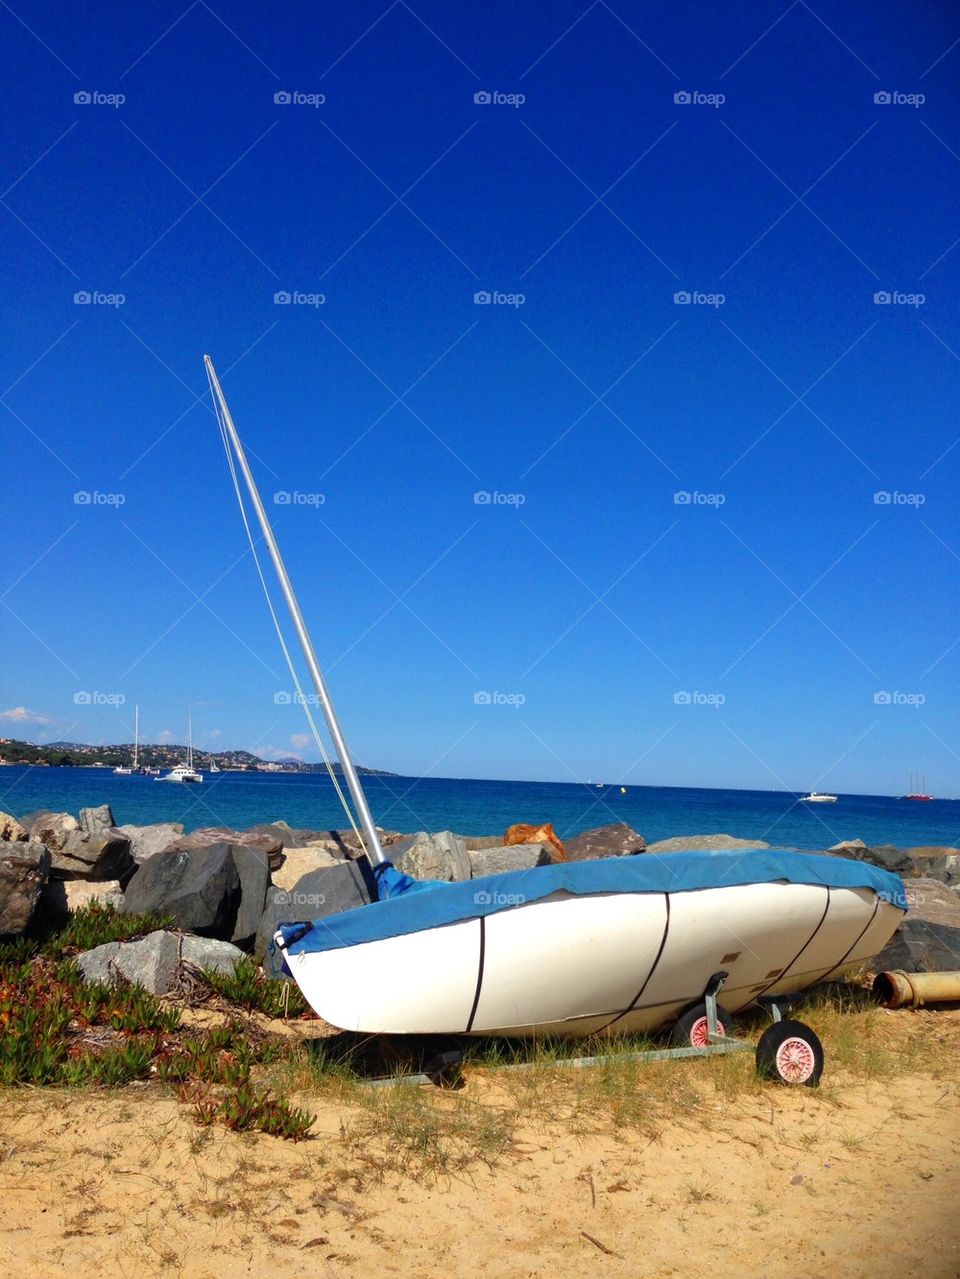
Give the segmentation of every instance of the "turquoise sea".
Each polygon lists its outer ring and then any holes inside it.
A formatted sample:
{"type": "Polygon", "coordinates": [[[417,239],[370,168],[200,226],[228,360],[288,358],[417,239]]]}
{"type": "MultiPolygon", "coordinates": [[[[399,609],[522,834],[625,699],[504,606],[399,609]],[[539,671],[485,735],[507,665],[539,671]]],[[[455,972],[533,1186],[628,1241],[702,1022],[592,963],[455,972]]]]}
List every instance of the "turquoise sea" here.
{"type": "MultiPolygon", "coordinates": [[[[370,777],[363,780],[375,819],[382,828],[405,831],[450,829],[465,834],[500,834],[513,822],[551,822],[561,838],[610,822],[628,822],[650,842],[675,836],[722,833],[800,849],[823,849],[843,839],[860,838],[869,844],[950,845],[960,844],[960,801],[907,802],[890,797],[842,795],[834,805],[803,805],[794,794],[782,792],[634,786],[622,795],[619,786],[430,778],[370,777]]],[[[0,769],[0,810],[19,816],[42,809],[76,812],[82,807],[110,803],[118,824],[181,821],[187,829],[223,824],[237,829],[282,818],[294,827],[341,828],[347,825],[327,774],[207,774],[202,785],[157,784],[151,777],[117,777],[105,769],[13,766],[0,769]]]]}

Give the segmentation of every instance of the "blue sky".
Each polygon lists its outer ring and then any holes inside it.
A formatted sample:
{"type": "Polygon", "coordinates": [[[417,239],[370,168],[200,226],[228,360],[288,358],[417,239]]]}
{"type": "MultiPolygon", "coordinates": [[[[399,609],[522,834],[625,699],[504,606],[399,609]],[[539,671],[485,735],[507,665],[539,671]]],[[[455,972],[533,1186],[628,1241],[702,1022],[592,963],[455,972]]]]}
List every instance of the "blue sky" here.
{"type": "Polygon", "coordinates": [[[307,755],[301,711],[274,699],[290,687],[246,547],[206,390],[201,355],[210,351],[247,444],[356,758],[409,774],[898,792],[919,769],[936,795],[959,795],[957,462],[960,17],[941,6],[780,3],[726,6],[557,3],[538,10],[503,4],[208,5],[62,7],[18,2],[0,12],[9,122],[2,150],[0,415],[4,484],[0,732],[37,739],[130,740],[135,701],[148,739],[184,740],[188,704],[200,744],[307,755]]]}

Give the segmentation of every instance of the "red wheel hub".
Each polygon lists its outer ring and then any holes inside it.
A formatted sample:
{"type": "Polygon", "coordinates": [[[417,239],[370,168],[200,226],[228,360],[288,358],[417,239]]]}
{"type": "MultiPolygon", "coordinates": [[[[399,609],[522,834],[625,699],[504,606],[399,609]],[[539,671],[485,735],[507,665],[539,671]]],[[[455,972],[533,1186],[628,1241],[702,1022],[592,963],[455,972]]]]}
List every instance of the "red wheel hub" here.
{"type": "Polygon", "coordinates": [[[787,1083],[804,1084],[814,1073],[816,1062],[812,1047],[804,1038],[792,1037],[783,1042],[777,1050],[775,1060],[778,1073],[787,1083]]]}
{"type": "MultiPolygon", "coordinates": [[[[691,1027],[689,1036],[691,1045],[696,1048],[704,1048],[710,1045],[709,1037],[708,1020],[705,1015],[694,1022],[691,1027]]],[[[726,1035],[726,1029],[718,1018],[717,1025],[717,1034],[726,1035]]]]}

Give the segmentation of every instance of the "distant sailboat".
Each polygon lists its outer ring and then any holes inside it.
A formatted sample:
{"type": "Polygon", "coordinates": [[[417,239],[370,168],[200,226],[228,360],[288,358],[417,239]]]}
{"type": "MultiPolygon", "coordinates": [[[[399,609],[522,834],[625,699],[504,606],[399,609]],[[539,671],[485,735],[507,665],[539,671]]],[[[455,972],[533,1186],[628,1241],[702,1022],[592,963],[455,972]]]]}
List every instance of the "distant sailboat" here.
{"type": "Polygon", "coordinates": [[[135,709],[135,737],[132,766],[116,766],[113,771],[115,775],[126,776],[134,775],[140,771],[138,765],[139,733],[139,706],[137,705],[135,709]]]}
{"type": "Polygon", "coordinates": [[[910,793],[899,798],[916,802],[930,802],[934,797],[926,792],[925,779],[924,775],[911,773],[910,784],[910,793]]]}

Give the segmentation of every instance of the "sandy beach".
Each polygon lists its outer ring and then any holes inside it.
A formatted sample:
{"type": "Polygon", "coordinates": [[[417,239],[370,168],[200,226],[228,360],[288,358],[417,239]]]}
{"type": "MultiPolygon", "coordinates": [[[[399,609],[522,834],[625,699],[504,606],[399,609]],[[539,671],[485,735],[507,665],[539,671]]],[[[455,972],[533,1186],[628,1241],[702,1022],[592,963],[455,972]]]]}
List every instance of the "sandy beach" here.
{"type": "Polygon", "coordinates": [[[866,1008],[812,1016],[826,1043],[829,1069],[819,1090],[761,1085],[754,1076],[752,1055],[641,1067],[621,1075],[543,1068],[528,1076],[474,1068],[462,1090],[301,1088],[291,1095],[318,1115],[310,1139],[298,1145],[267,1136],[200,1127],[171,1091],[147,1083],[113,1091],[9,1090],[0,1097],[0,1189],[5,1209],[0,1227],[0,1270],[48,1276],[87,1274],[133,1279],[160,1274],[196,1279],[279,1273],[292,1278],[357,1274],[530,1276],[535,1275],[675,1276],[708,1270],[717,1276],[809,1274],[950,1279],[960,1273],[960,1126],[955,1065],[960,1056],[960,1011],[888,1012],[866,1008]]]}

